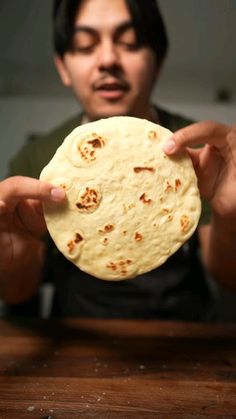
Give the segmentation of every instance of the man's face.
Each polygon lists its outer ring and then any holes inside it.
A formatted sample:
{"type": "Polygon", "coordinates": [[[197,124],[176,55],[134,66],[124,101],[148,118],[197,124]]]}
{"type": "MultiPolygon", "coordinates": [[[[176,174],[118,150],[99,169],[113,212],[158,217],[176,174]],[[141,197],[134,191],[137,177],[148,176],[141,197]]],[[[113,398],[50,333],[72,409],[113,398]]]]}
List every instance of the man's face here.
{"type": "Polygon", "coordinates": [[[83,0],[75,20],[75,32],[73,40],[73,51],[65,53],[63,60],[56,58],[56,63],[63,82],[66,86],[70,86],[78,98],[89,119],[93,120],[104,117],[123,115],[142,117],[150,117],[150,96],[157,72],[156,58],[154,52],[146,46],[138,46],[130,15],[124,0],[83,0]]]}

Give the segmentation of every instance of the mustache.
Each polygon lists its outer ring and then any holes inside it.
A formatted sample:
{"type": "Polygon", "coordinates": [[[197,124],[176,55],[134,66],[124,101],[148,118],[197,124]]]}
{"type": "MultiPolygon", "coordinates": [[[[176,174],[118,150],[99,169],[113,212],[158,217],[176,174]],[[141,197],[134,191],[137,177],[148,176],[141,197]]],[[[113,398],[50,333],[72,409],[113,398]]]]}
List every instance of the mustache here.
{"type": "Polygon", "coordinates": [[[98,78],[92,85],[93,90],[96,90],[100,88],[105,84],[116,84],[120,87],[125,90],[129,90],[130,86],[130,85],[123,76],[119,75],[110,73],[107,73],[98,78]]]}

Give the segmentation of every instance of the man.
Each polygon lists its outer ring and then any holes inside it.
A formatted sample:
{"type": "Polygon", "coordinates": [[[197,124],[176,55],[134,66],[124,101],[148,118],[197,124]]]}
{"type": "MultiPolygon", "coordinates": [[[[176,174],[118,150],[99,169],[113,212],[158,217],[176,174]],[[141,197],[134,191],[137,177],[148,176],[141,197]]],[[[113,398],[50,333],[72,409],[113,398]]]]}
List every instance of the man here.
{"type": "Polygon", "coordinates": [[[36,293],[41,279],[54,281],[56,291],[53,313],[64,315],[112,317],[154,317],[199,320],[209,319],[212,313],[212,301],[202,265],[199,259],[199,245],[204,266],[219,282],[236,289],[234,256],[236,248],[235,222],[236,214],[235,181],[235,131],[229,127],[208,122],[193,125],[176,132],[166,145],[165,152],[171,154],[199,142],[208,144],[200,150],[189,150],[198,176],[201,194],[212,206],[212,218],[210,223],[208,207],[204,201],[201,222],[197,232],[188,242],[159,269],[134,279],[115,283],[101,281],[81,272],[64,258],[50,241],[43,239],[46,231],[41,204],[48,199],[58,206],[65,197],[62,190],[37,180],[41,169],[48,162],[63,139],[77,124],[115,115],[127,115],[145,118],[161,124],[175,131],[191,122],[153,106],[150,100],[151,91],[160,71],[167,51],[168,43],[163,22],[154,0],[145,1],[141,0],[60,0],[55,2],[54,18],[55,63],[64,85],[71,88],[82,104],[84,111],[82,115],[67,122],[50,134],[27,144],[11,164],[10,175],[23,175],[11,177],[0,183],[0,241],[1,245],[0,268],[0,288],[1,298],[12,305],[29,300],[36,293]]]}

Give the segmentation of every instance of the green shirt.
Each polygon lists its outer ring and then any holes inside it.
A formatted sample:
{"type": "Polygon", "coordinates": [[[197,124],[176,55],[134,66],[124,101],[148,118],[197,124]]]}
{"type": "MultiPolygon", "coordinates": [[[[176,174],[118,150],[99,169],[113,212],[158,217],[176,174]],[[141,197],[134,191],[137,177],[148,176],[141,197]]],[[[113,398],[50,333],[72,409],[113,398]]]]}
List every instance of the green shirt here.
{"type": "MultiPolygon", "coordinates": [[[[101,281],[81,271],[65,258],[56,248],[49,238],[49,245],[48,256],[45,264],[44,281],[54,282],[56,291],[53,309],[53,314],[75,316],[116,317],[125,317],[148,318],[152,317],[197,320],[203,320],[209,318],[210,304],[211,298],[202,266],[199,259],[198,241],[196,232],[187,243],[172,256],[160,268],[131,280],[117,282],[101,281]]],[[[50,160],[64,139],[74,128],[80,124],[82,116],[78,115],[45,135],[33,135],[10,163],[10,175],[23,175],[38,178],[42,169],[50,160]]],[[[159,123],[172,131],[179,129],[191,123],[192,121],[158,108],[159,123]]],[[[201,223],[209,222],[210,213],[208,203],[202,202],[202,210],[201,223]]]]}

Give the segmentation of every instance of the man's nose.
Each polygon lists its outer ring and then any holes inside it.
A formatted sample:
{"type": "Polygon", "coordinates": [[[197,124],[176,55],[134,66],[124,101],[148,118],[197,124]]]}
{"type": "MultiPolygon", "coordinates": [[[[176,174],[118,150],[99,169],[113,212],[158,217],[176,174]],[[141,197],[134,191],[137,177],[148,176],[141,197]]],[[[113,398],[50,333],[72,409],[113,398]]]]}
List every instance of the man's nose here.
{"type": "Polygon", "coordinates": [[[104,41],[100,46],[99,50],[98,61],[98,65],[100,69],[105,69],[115,67],[120,64],[120,60],[119,53],[117,49],[115,44],[111,41],[104,41]]]}

